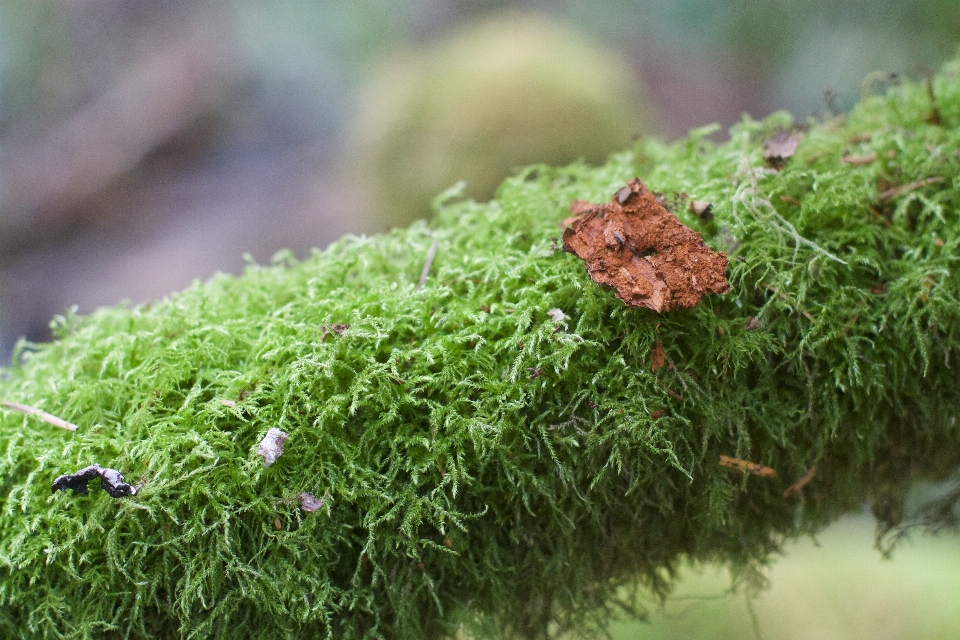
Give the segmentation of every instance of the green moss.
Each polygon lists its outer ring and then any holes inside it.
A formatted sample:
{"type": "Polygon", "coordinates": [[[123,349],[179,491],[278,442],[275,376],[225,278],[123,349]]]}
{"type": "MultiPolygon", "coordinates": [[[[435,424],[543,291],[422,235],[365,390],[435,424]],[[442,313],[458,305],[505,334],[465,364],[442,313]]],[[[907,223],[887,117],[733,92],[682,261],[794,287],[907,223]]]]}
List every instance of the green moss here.
{"type": "Polygon", "coordinates": [[[220,276],[157,304],[57,318],[55,343],[23,346],[0,384],[0,398],[39,407],[81,426],[74,434],[18,414],[0,413],[0,634],[10,637],[410,638],[443,636],[458,629],[533,637],[568,628],[583,633],[604,626],[625,584],[667,592],[678,562],[722,563],[747,582],[784,541],[818,529],[868,499],[885,524],[896,525],[911,479],[943,477],[959,460],[960,275],[954,267],[960,254],[960,62],[952,62],[933,82],[941,124],[932,126],[926,87],[910,83],[865,101],[846,118],[812,125],[781,173],[765,167],[763,140],[790,120],[784,113],[735,126],[728,143],[709,143],[706,128],[673,145],[649,141],[599,167],[531,168],[504,183],[491,203],[445,201],[434,222],[372,238],[347,238],[301,262],[280,254],[272,266],[249,266],[241,277],[220,276]],[[604,201],[635,174],[672,200],[674,191],[713,203],[714,221],[705,226],[680,205],[675,211],[713,247],[731,252],[730,293],[706,298],[697,308],[660,315],[628,308],[589,279],[581,262],[553,245],[571,199],[604,201]],[[87,496],[50,492],[55,477],[97,462],[145,484],[135,497],[114,499],[96,488],[87,496]],[[270,426],[289,433],[283,456],[268,469],[255,451],[270,426]],[[772,481],[718,466],[720,453],[761,462],[779,471],[772,481]],[[800,496],[784,499],[780,493],[815,463],[819,472],[800,496]],[[296,497],[301,491],[328,496],[321,511],[303,513],[296,497]],[[651,372],[650,352],[660,341],[671,364],[651,372]],[[942,177],[884,201],[882,189],[942,177]],[[431,242],[438,248],[425,286],[416,287],[431,242]],[[870,153],[878,160],[866,165],[843,164],[841,156],[870,153]],[[350,324],[342,336],[326,330],[332,324],[350,324]],[[547,312],[556,307],[567,316],[557,324],[547,312]],[[746,331],[746,318],[759,317],[759,328],[746,331]]]}

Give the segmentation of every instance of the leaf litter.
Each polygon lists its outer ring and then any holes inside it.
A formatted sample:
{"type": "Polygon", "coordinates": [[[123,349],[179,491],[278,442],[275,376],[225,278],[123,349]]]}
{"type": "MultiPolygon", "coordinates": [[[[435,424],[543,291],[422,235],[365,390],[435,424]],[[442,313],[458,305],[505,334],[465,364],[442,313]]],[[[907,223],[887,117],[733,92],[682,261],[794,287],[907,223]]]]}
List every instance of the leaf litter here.
{"type": "Polygon", "coordinates": [[[264,467],[270,467],[283,453],[283,446],[289,435],[278,428],[273,427],[269,429],[264,437],[260,442],[258,446],[257,455],[263,456],[264,462],[264,467]]]}
{"type": "Polygon", "coordinates": [[[328,489],[320,499],[318,499],[311,493],[305,492],[298,494],[302,510],[305,512],[310,513],[318,511],[326,501],[330,491],[328,489]]]}
{"type": "Polygon", "coordinates": [[[766,140],[764,144],[764,158],[770,166],[778,170],[782,169],[787,159],[793,156],[797,149],[800,140],[802,136],[798,133],[789,133],[785,131],[780,131],[766,140]]]}

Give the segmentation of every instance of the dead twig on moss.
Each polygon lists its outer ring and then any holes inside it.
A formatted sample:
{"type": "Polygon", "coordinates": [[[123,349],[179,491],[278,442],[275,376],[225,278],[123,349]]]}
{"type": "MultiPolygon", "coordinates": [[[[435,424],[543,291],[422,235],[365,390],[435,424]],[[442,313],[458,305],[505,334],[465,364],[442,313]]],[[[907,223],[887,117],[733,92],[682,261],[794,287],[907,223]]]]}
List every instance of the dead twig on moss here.
{"type": "Polygon", "coordinates": [[[877,160],[877,154],[873,152],[859,155],[849,155],[843,156],[839,159],[843,163],[853,165],[867,165],[871,164],[877,160]]]}
{"type": "Polygon", "coordinates": [[[417,290],[422,289],[425,283],[432,265],[432,262],[436,254],[438,243],[435,238],[432,242],[427,254],[417,287],[417,290]]]}
{"type": "Polygon", "coordinates": [[[786,498],[799,491],[815,477],[817,467],[814,465],[796,482],[783,491],[783,497],[786,498]]]}
{"type": "Polygon", "coordinates": [[[775,469],[745,460],[733,458],[725,455],[719,455],[719,464],[722,466],[750,473],[764,478],[771,479],[776,477],[777,473],[775,469]]]}
{"type": "Polygon", "coordinates": [[[894,199],[927,185],[943,181],[943,177],[934,176],[887,189],[880,193],[878,197],[879,202],[883,202],[894,199]]]}
{"type": "Polygon", "coordinates": [[[51,414],[36,408],[23,404],[11,402],[1,402],[0,406],[29,415],[35,415],[45,422],[52,425],[71,431],[76,431],[78,426],[51,414]]]}

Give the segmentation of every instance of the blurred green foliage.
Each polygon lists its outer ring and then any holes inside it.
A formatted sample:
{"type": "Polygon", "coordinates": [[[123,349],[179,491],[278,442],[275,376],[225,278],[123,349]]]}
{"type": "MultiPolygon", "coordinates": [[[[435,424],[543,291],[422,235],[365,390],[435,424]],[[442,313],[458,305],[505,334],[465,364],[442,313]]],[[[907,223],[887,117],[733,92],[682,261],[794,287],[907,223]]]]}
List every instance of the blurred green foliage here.
{"type": "Polygon", "coordinates": [[[535,162],[558,165],[581,159],[593,164],[601,163],[609,153],[627,146],[633,136],[656,132],[657,126],[628,61],[596,47],[580,36],[542,14],[509,13],[467,26],[439,42],[395,58],[364,87],[359,114],[353,122],[352,151],[359,173],[355,181],[374,191],[378,212],[386,227],[403,225],[430,215],[430,202],[438,192],[463,179],[467,196],[481,201],[490,199],[501,181],[517,168],[535,162]]]}

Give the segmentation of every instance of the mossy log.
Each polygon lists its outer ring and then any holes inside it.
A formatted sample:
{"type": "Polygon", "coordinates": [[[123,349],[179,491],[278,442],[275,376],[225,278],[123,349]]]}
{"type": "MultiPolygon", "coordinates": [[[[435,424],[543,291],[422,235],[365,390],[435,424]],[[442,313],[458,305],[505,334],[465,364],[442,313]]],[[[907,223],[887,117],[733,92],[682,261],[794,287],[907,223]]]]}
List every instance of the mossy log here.
{"type": "MultiPolygon", "coordinates": [[[[222,275],[155,304],[58,317],[52,344],[22,344],[0,383],[0,400],[32,406],[79,426],[72,432],[19,412],[0,413],[0,636],[31,638],[419,638],[466,633],[529,637],[600,629],[632,585],[666,595],[678,562],[722,563],[748,581],[784,542],[819,530],[845,511],[870,503],[884,527],[898,524],[912,480],[945,478],[960,462],[960,271],[960,63],[952,62],[929,85],[906,83],[865,99],[847,116],[801,125],[782,114],[736,125],[726,143],[709,142],[710,127],[670,145],[649,139],[601,166],[533,167],[504,182],[493,201],[481,205],[444,194],[435,221],[371,238],[346,238],[300,262],[283,253],[269,266],[250,265],[240,277],[222,275]],[[626,307],[613,290],[591,280],[581,259],[559,248],[561,226],[574,200],[605,203],[636,176],[713,250],[727,252],[729,292],[707,294],[695,307],[658,311],[626,307]],[[50,491],[55,480],[94,465],[123,474],[133,491],[50,491]]],[[[950,503],[930,522],[944,525],[953,513],[950,503]]]]}

